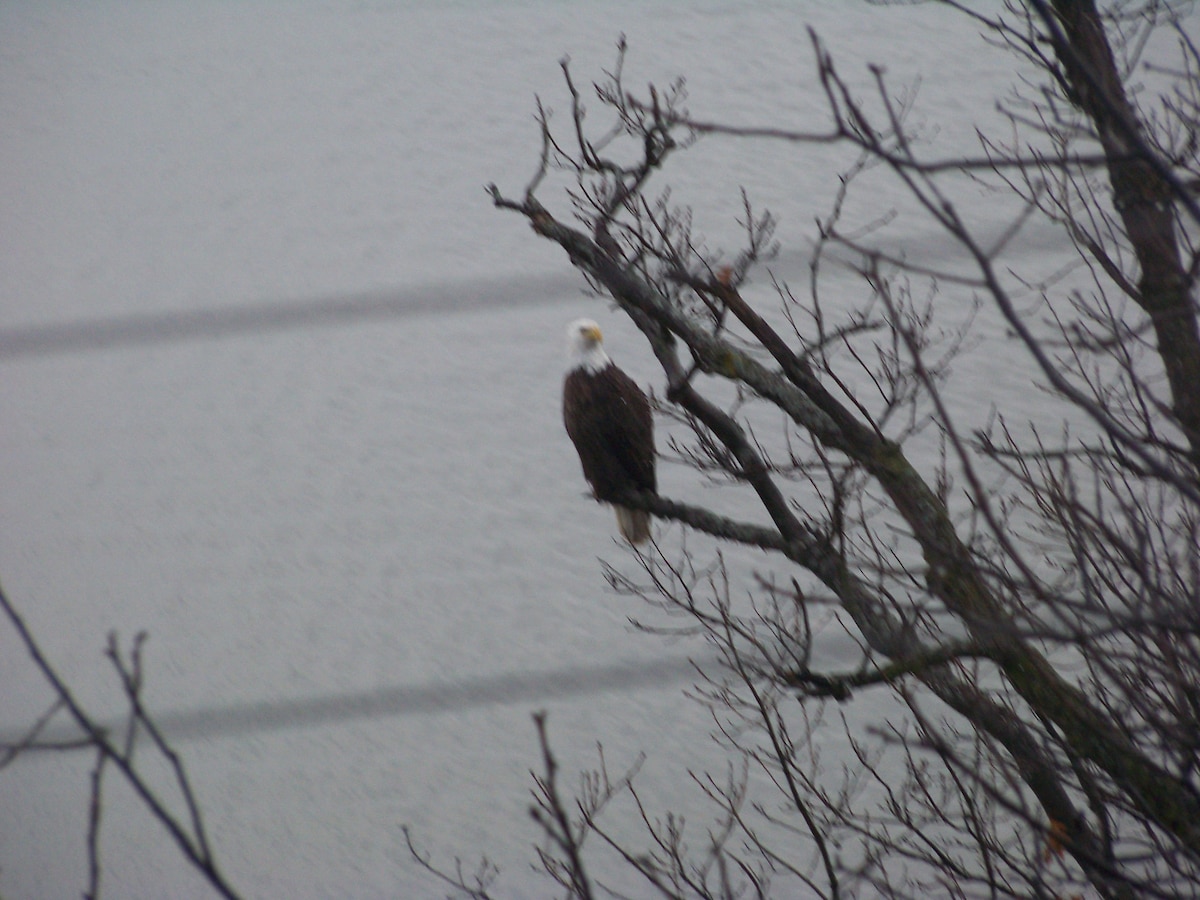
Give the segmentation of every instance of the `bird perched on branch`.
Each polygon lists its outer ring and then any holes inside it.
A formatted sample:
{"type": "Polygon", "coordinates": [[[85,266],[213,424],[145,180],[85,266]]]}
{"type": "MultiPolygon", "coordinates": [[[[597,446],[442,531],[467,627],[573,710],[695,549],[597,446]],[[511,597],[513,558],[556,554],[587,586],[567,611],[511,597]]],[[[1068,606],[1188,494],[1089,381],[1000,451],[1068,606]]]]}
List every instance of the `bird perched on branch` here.
{"type": "Polygon", "coordinates": [[[566,430],[577,450],[585,477],[591,486],[596,500],[614,505],[620,534],[632,544],[640,544],[650,537],[650,514],[644,511],[623,506],[618,501],[631,493],[656,491],[655,450],[652,415],[647,397],[630,377],[614,364],[603,348],[601,329],[589,318],[570,323],[567,330],[568,368],[563,391],[563,413],[566,430]]]}

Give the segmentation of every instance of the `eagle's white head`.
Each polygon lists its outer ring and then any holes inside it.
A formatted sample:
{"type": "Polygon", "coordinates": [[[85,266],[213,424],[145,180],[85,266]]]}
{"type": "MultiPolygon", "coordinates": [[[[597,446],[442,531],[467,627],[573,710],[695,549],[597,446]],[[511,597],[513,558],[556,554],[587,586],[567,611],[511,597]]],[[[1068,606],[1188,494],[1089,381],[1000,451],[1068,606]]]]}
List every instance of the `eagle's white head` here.
{"type": "Polygon", "coordinates": [[[602,370],[612,363],[603,347],[603,337],[599,325],[591,319],[580,319],[571,323],[567,329],[567,343],[568,365],[569,370],[582,369],[594,373],[602,370]]]}

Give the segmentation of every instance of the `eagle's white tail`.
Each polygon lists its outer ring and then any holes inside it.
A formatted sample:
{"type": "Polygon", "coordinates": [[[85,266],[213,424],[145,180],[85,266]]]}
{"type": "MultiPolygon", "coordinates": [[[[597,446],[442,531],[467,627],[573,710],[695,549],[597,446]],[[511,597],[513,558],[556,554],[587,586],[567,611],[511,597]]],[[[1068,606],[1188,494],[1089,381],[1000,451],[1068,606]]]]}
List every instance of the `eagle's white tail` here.
{"type": "Polygon", "coordinates": [[[618,505],[614,506],[619,530],[623,538],[635,545],[643,543],[649,539],[651,518],[650,514],[642,510],[629,509],[618,505]]]}

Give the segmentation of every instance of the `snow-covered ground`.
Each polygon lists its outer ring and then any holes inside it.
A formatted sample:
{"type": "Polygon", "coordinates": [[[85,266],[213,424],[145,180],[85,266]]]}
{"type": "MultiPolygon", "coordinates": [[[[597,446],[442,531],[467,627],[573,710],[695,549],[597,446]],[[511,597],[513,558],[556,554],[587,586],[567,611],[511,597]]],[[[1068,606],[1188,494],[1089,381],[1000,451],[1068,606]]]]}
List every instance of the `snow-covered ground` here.
{"type": "MultiPolygon", "coordinates": [[[[406,822],[436,859],[492,857],[513,896],[527,896],[535,831],[527,813],[530,768],[538,765],[530,711],[544,707],[566,773],[594,764],[597,739],[616,768],[647,752],[642,784],[663,803],[696,809],[682,768],[722,767],[704,710],[683,698],[687,657],[705,649],[636,635],[626,622],[637,606],[605,590],[597,557],[620,561],[610,513],[585,500],[583,482],[558,418],[563,325],[583,313],[602,320],[613,355],[645,383],[656,384],[652,362],[630,328],[582,292],[564,257],[485,197],[485,182],[520,191],[538,153],[533,94],[565,111],[558,60],[567,53],[580,80],[598,77],[625,32],[632,84],[687,75],[693,112],[702,117],[818,128],[825,124],[805,25],[816,27],[856,83],[867,84],[866,61],[882,62],[898,85],[923,76],[916,112],[946,156],[963,147],[1013,77],[1009,61],[944,10],[828,2],[346,2],[160,3],[0,4],[0,557],[0,579],[51,658],[89,706],[115,710],[116,690],[102,651],[110,630],[126,641],[146,630],[147,701],[178,741],[226,875],[247,897],[436,896],[438,887],[411,862],[399,827],[406,822]]],[[[842,151],[711,141],[696,146],[672,179],[715,244],[736,244],[740,185],[777,212],[794,273],[802,273],[807,235],[833,195],[842,151]]],[[[0,895],[7,899],[74,896],[84,887],[88,757],[24,757],[0,773],[0,895]]],[[[103,830],[104,894],[113,897],[207,896],[167,838],[113,777],[103,830]]],[[[0,628],[0,727],[8,735],[40,714],[48,696],[8,627],[0,628]]],[[[1001,363],[966,382],[1003,393],[1007,376],[1001,363]]],[[[687,473],[667,468],[666,484],[687,486],[687,473]]]]}

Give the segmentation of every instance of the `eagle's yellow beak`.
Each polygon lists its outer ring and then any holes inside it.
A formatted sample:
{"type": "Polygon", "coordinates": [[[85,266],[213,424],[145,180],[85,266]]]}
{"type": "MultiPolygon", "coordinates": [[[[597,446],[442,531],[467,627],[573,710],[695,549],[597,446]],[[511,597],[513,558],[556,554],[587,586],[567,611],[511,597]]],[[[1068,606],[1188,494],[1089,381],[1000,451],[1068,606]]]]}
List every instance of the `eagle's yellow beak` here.
{"type": "Polygon", "coordinates": [[[603,336],[599,327],[595,325],[583,329],[583,334],[592,341],[600,344],[603,340],[603,336]]]}

